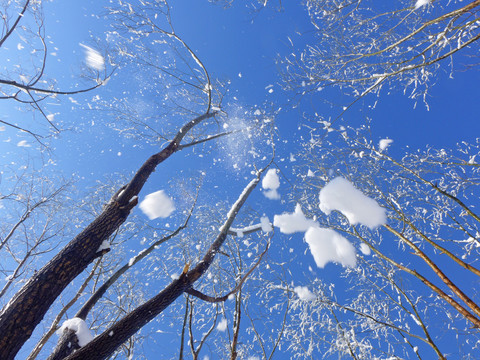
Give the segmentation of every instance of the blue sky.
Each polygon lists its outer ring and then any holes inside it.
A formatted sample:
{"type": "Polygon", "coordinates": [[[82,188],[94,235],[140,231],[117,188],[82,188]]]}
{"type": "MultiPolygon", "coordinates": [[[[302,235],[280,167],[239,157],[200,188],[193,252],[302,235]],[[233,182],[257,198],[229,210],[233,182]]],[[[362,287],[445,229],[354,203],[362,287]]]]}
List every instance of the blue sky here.
{"type": "MultiPolygon", "coordinates": [[[[324,105],[324,95],[328,98],[329,94],[318,94],[316,98],[305,100],[301,108],[291,109],[288,104],[292,94],[285,94],[280,89],[275,57],[287,54],[291,51],[287,36],[297,44],[296,32],[307,33],[311,30],[303,9],[299,6],[284,3],[285,11],[279,13],[270,7],[256,14],[238,2],[231,8],[226,9],[200,1],[183,1],[172,4],[172,16],[176,30],[198,54],[213,75],[230,81],[230,99],[241,106],[262,108],[266,102],[275,101],[275,106],[284,108],[277,121],[280,134],[289,136],[296,129],[303,111],[316,111],[326,118],[337,116],[341,110],[324,105]],[[273,85],[273,94],[266,91],[268,85],[273,85]]],[[[356,105],[345,116],[347,123],[363,122],[367,116],[374,122],[374,133],[378,138],[387,137],[393,138],[395,142],[394,148],[399,149],[407,146],[415,148],[427,145],[452,147],[457,142],[474,138],[479,126],[475,118],[480,106],[476,100],[476,93],[473,78],[477,73],[456,71],[452,80],[445,70],[438,78],[430,91],[428,99],[430,111],[420,100],[417,105],[398,90],[385,97],[385,92],[373,111],[369,108],[375,100],[373,95],[356,105]]],[[[54,2],[45,5],[47,13],[46,20],[49,39],[49,57],[47,65],[47,74],[58,81],[59,87],[67,90],[71,85],[71,78],[79,74],[84,55],[81,43],[91,44],[91,37],[104,39],[105,24],[100,17],[103,11],[99,3],[54,2]]],[[[4,119],[15,118],[29,119],[31,115],[12,112],[12,104],[3,102],[4,119]]],[[[67,123],[75,125],[78,119],[87,117],[85,112],[68,112],[67,123]]],[[[64,96],[62,113],[56,117],[67,116],[63,109],[68,109],[67,101],[64,96]]],[[[334,99],[341,104],[348,104],[351,99],[334,99]]],[[[455,62],[461,70],[462,61],[459,57],[455,62]]],[[[56,113],[57,107],[49,106],[50,113],[56,113]]],[[[12,39],[11,48],[15,47],[16,40],[12,39]]],[[[111,148],[116,153],[122,150],[111,148]]],[[[8,132],[1,135],[7,138],[8,132]]],[[[297,134],[292,140],[299,139],[297,134]]]]}
{"type": "MultiPolygon", "coordinates": [[[[284,11],[278,12],[271,7],[254,14],[238,0],[232,8],[226,9],[198,0],[172,1],[172,20],[177,33],[195,50],[213,76],[231,81],[227,108],[248,110],[246,117],[252,118],[253,109],[268,110],[282,108],[276,120],[280,139],[277,150],[277,164],[285,175],[280,190],[284,194],[289,191],[288,181],[292,181],[289,154],[299,151],[299,146],[307,137],[305,128],[298,128],[304,113],[319,112],[325,119],[336,118],[341,111],[341,107],[331,107],[325,103],[333,93],[321,92],[311,98],[303,99],[298,107],[291,108],[292,95],[281,90],[275,57],[288,55],[291,50],[288,37],[300,47],[305,38],[300,38],[296,32],[308,35],[311,29],[304,10],[292,2],[284,2],[284,11]]],[[[450,148],[460,141],[474,141],[480,132],[478,89],[478,71],[456,72],[452,79],[446,71],[441,72],[429,94],[429,111],[421,101],[416,104],[399,90],[388,95],[384,92],[374,109],[369,108],[375,101],[373,94],[359,102],[349,110],[338,124],[357,125],[370,118],[372,122],[372,137],[375,142],[386,137],[395,141],[388,151],[400,158],[407,148],[416,149],[427,145],[450,148]]],[[[105,181],[105,175],[117,173],[128,176],[157,148],[152,146],[136,146],[135,141],[126,139],[102,124],[102,114],[91,112],[84,107],[97,93],[91,92],[74,98],[81,104],[74,104],[64,96],[59,104],[45,104],[46,110],[74,130],[65,132],[52,142],[55,165],[48,167],[49,171],[68,177],[73,174],[80,179],[77,184],[80,195],[83,190],[105,181]]],[[[68,89],[72,84],[72,79],[77,79],[85,54],[80,44],[95,46],[92,39],[106,40],[104,33],[107,29],[102,17],[102,3],[92,0],[77,2],[56,0],[45,4],[46,31],[49,36],[49,53],[47,71],[49,77],[58,80],[59,88],[68,89]]],[[[234,201],[246,183],[248,171],[235,171],[230,158],[222,159],[219,166],[213,166],[211,159],[204,159],[189,149],[167,162],[164,169],[154,175],[141,195],[158,190],[177,177],[189,177],[207,168],[211,177],[205,182],[217,192],[221,200],[234,201]]],[[[0,132],[0,167],[30,157],[41,163],[43,159],[34,140],[10,129],[0,132]],[[33,147],[20,149],[16,143],[25,138],[33,147]]],[[[252,198],[252,203],[265,205],[259,211],[271,215],[285,211],[293,212],[294,204],[288,203],[286,195],[281,202],[266,202],[259,191],[252,198]]],[[[125,90],[121,86],[128,86],[129,78],[136,76],[127,70],[118,72],[119,81],[113,80],[98,92],[100,96],[108,98],[125,90]]],[[[299,234],[290,243],[299,259],[297,272],[308,274],[308,266],[314,267],[314,261],[304,254],[306,248],[299,234]]],[[[9,102],[0,102],[0,112],[4,119],[31,122],[31,113],[17,112],[9,102]]],[[[334,279],[342,269],[336,265],[330,265],[328,274],[316,269],[313,273],[326,279],[334,279]]],[[[350,98],[340,97],[333,99],[342,105],[350,103],[350,98]]],[[[214,158],[222,158],[222,151],[213,150],[214,158]]],[[[9,49],[15,49],[17,39],[12,39],[9,49]]],[[[143,216],[137,208],[135,215],[143,216]]],[[[8,56],[3,52],[1,60],[8,56]]],[[[456,64],[463,63],[460,57],[456,64]]],[[[176,336],[171,339],[175,345],[176,336]]]]}

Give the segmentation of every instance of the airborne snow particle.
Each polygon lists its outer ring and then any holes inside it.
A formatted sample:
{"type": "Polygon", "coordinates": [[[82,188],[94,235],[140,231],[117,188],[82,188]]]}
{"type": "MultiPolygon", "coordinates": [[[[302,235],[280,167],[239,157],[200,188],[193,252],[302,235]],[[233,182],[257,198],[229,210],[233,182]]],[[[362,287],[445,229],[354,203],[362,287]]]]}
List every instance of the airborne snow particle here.
{"type": "Polygon", "coordinates": [[[379,150],[382,151],[386,149],[393,141],[392,139],[381,139],[379,142],[379,150]]]}
{"type": "Polygon", "coordinates": [[[311,301],[315,300],[316,297],[315,296],[306,286],[296,286],[294,289],[294,291],[300,299],[301,300],[307,301],[311,301]]]}
{"type": "Polygon", "coordinates": [[[386,223],[386,212],[375,200],[366,196],[352,184],[347,180],[341,177],[337,177],[328,183],[320,192],[319,198],[320,200],[320,208],[326,215],[330,214],[332,210],[338,210],[347,218],[351,225],[359,223],[372,229],[377,227],[386,223]]]}
{"type": "Polygon", "coordinates": [[[86,65],[91,68],[98,71],[102,71],[105,67],[105,61],[103,56],[96,50],[86,45],[80,43],[79,45],[85,49],[85,57],[86,65]]]}
{"type": "Polygon", "coordinates": [[[24,140],[22,140],[18,142],[17,145],[19,147],[31,147],[31,145],[26,142],[28,141],[24,140]]]}
{"type": "Polygon", "coordinates": [[[175,209],[174,204],[170,197],[167,196],[163,190],[161,190],[147,195],[143,201],[141,202],[139,206],[143,213],[151,220],[155,219],[159,217],[164,218],[168,217],[175,209]]]}
{"type": "Polygon", "coordinates": [[[431,0],[417,0],[415,5],[415,9],[419,9],[419,8],[429,4],[431,3],[431,0]]]}

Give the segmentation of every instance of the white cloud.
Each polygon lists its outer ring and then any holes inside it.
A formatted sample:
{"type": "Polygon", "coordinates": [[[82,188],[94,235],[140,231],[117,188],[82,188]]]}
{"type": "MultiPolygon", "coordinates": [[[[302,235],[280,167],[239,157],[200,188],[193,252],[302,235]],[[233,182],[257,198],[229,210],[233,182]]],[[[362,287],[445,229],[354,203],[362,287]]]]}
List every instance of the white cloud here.
{"type": "Polygon", "coordinates": [[[356,189],[348,180],[338,177],[328,183],[320,192],[320,209],[328,216],[333,210],[337,210],[347,217],[348,221],[353,225],[360,223],[372,229],[386,223],[386,215],[385,211],[376,201],[365,196],[361,191],[356,189]]]}
{"type": "Polygon", "coordinates": [[[161,218],[165,218],[169,216],[175,209],[174,203],[171,198],[167,196],[163,190],[161,190],[147,195],[143,201],[141,202],[139,206],[143,213],[151,220],[161,217],[161,218]]]}

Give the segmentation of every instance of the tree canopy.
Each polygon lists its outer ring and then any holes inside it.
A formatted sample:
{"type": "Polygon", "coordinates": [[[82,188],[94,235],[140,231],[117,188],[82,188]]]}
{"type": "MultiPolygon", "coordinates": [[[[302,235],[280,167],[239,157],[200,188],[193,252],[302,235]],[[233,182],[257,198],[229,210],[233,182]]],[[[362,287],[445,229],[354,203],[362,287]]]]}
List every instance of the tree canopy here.
{"type": "Polygon", "coordinates": [[[144,0],[66,3],[22,0],[1,3],[0,68],[0,217],[0,359],[251,359],[414,359],[479,358],[480,299],[476,289],[480,275],[479,150],[478,55],[480,1],[418,1],[338,0],[293,2],[271,1],[144,0]]]}

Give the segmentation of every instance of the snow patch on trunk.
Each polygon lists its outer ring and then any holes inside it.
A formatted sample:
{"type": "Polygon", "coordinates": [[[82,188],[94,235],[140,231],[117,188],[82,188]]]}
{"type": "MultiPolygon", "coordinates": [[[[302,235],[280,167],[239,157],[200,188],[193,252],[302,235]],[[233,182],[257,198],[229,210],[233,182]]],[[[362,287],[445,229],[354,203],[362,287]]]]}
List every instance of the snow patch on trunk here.
{"type": "Polygon", "coordinates": [[[78,343],[80,347],[87,345],[94,338],[90,332],[90,330],[84,320],[77,318],[73,318],[65,321],[60,328],[56,332],[60,337],[66,329],[74,331],[78,339],[78,343]]]}

